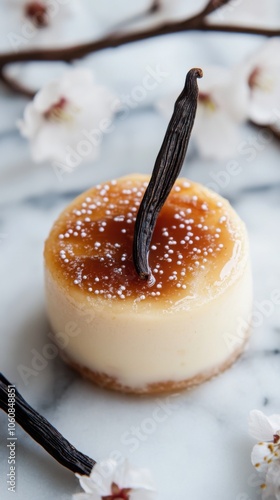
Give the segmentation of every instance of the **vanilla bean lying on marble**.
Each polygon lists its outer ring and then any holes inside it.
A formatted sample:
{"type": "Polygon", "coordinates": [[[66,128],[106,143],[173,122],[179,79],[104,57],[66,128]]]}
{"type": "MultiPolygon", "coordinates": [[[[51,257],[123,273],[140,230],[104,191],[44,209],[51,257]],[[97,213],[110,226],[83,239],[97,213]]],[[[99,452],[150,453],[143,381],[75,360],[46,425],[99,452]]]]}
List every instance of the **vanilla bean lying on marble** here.
{"type": "MultiPolygon", "coordinates": [[[[66,440],[46,419],[33,409],[15,389],[15,419],[18,424],[59,463],[73,472],[85,475],[90,475],[92,469],[96,462],[92,459],[79,451],[66,440]]],[[[8,414],[8,400],[9,396],[8,387],[13,385],[0,373],[0,407],[8,414]]]]}
{"type": "Polygon", "coordinates": [[[160,150],[157,157],[150,181],[146,190],[137,215],[135,226],[133,246],[133,258],[135,267],[138,274],[142,279],[146,279],[151,286],[154,280],[149,264],[148,256],[152,237],[158,215],[170,192],[181,170],[185,157],[196,113],[198,96],[198,92],[197,78],[201,78],[203,74],[202,70],[198,68],[193,68],[188,73],[186,77],[184,89],[176,100],[173,113],[170,121],[160,150]]]}

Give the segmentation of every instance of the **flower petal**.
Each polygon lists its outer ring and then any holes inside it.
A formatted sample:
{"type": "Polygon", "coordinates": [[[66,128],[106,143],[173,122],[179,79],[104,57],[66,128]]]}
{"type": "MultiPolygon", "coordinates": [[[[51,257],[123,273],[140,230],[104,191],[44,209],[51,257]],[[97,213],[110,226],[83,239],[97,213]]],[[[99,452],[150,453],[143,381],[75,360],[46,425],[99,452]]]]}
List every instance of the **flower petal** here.
{"type": "Polygon", "coordinates": [[[102,500],[102,498],[98,492],[93,492],[89,493],[82,493],[74,494],[72,497],[73,500],[102,500]]]}
{"type": "Polygon", "coordinates": [[[236,124],[228,114],[223,109],[209,110],[205,110],[199,106],[196,121],[193,130],[193,136],[195,139],[199,151],[203,157],[222,160],[236,154],[238,143],[238,128],[236,124]]]}
{"type": "Polygon", "coordinates": [[[76,476],[79,480],[81,486],[86,493],[92,493],[96,492],[100,493],[100,491],[98,491],[99,487],[92,478],[91,476],[82,475],[76,474],[76,476]]]}
{"type": "MultiPolygon", "coordinates": [[[[239,138],[238,127],[239,123],[247,117],[248,109],[248,91],[246,83],[246,79],[240,77],[236,78],[236,75],[227,69],[215,66],[204,69],[204,78],[199,82],[200,94],[196,118],[193,131],[193,136],[195,137],[199,152],[206,158],[218,159],[222,160],[230,157],[236,154],[238,146],[239,138]]],[[[165,116],[170,117],[174,103],[175,96],[169,96],[157,103],[157,107],[165,116]]]]}
{"type": "Polygon", "coordinates": [[[141,489],[155,491],[155,487],[150,471],[147,469],[141,468],[137,469],[130,466],[128,461],[126,461],[126,469],[124,481],[124,487],[129,487],[135,489],[141,489]]]}
{"type": "Polygon", "coordinates": [[[268,456],[270,459],[270,452],[267,446],[267,443],[262,443],[254,446],[251,455],[251,460],[254,467],[260,472],[266,472],[268,468],[269,464],[268,463],[268,456]]]}
{"type": "Polygon", "coordinates": [[[57,126],[53,127],[47,124],[39,129],[35,140],[31,142],[31,151],[34,161],[39,162],[47,160],[57,159],[63,161],[65,156],[64,145],[64,137],[63,130],[57,126]]]}
{"type": "MultiPolygon", "coordinates": [[[[272,424],[269,417],[268,417],[258,410],[251,410],[249,417],[249,434],[253,437],[260,441],[273,441],[273,435],[276,430],[272,424]]],[[[276,420],[274,418],[273,422],[276,420]]]]}
{"type": "Polygon", "coordinates": [[[248,99],[246,82],[241,78],[237,78],[238,75],[235,70],[230,71],[230,70],[223,67],[215,66],[211,66],[203,69],[204,77],[199,83],[200,92],[208,95],[218,104],[221,109],[232,117],[232,119],[238,123],[245,119],[247,111],[247,103],[248,99]]]}
{"type": "Polygon", "coordinates": [[[33,101],[26,107],[23,120],[19,121],[18,125],[22,134],[30,140],[31,151],[34,161],[38,162],[48,160],[63,162],[69,171],[83,161],[95,160],[98,156],[100,147],[104,135],[109,132],[114,114],[118,109],[116,96],[106,88],[94,83],[91,70],[75,68],[67,71],[59,78],[48,84],[37,93],[33,101]]]}
{"type": "MultiPolygon", "coordinates": [[[[280,78],[278,79],[274,78],[267,73],[266,77],[272,81],[268,84],[272,89],[268,90],[257,88],[252,92],[249,108],[249,115],[252,120],[261,125],[265,125],[274,123],[277,118],[277,106],[280,101],[280,78]]],[[[279,69],[279,75],[280,73],[280,67],[279,69]]]]}
{"type": "Polygon", "coordinates": [[[236,2],[228,3],[222,6],[209,16],[209,18],[227,25],[259,26],[263,27],[267,23],[274,17],[271,16],[279,14],[275,5],[274,7],[274,2],[269,2],[269,8],[268,10],[267,5],[262,2],[256,2],[256,0],[237,0],[236,2]]]}
{"type": "Polygon", "coordinates": [[[49,108],[57,102],[61,96],[60,86],[59,83],[59,79],[51,82],[36,93],[33,102],[35,109],[42,114],[46,112],[49,108]]]}
{"type": "Polygon", "coordinates": [[[18,120],[17,125],[23,137],[30,138],[34,137],[39,129],[43,122],[42,115],[38,112],[33,104],[29,103],[26,107],[24,111],[24,116],[23,120],[18,120]]]}
{"type": "Polygon", "coordinates": [[[273,429],[274,434],[279,431],[280,431],[280,415],[278,414],[274,414],[269,417],[269,419],[270,423],[273,429]]]}
{"type": "Polygon", "coordinates": [[[130,494],[130,500],[153,500],[157,498],[157,495],[155,491],[152,491],[140,488],[141,489],[133,490],[130,494]]]}
{"type": "Polygon", "coordinates": [[[93,468],[90,476],[83,476],[76,474],[85,493],[76,495],[75,500],[82,499],[92,498],[92,500],[98,500],[103,497],[110,496],[112,483],[114,483],[121,488],[127,488],[132,489],[130,496],[130,500],[154,500],[156,492],[150,473],[147,469],[137,469],[132,467],[127,460],[119,464],[116,461],[109,459],[96,464],[93,468]]]}
{"type": "Polygon", "coordinates": [[[117,462],[111,459],[107,459],[100,462],[95,465],[91,473],[90,478],[93,483],[97,485],[98,491],[103,495],[109,495],[111,492],[111,486],[114,481],[115,476],[115,472],[118,467],[117,462]]]}
{"type": "Polygon", "coordinates": [[[280,43],[279,39],[275,38],[267,41],[258,51],[254,53],[240,65],[236,69],[236,74],[238,79],[242,79],[247,82],[248,92],[248,117],[257,123],[266,125],[274,123],[278,117],[277,113],[279,105],[280,95],[280,63],[279,59],[280,43]]]}
{"type": "Polygon", "coordinates": [[[273,495],[274,495],[277,500],[280,500],[280,462],[278,461],[279,462],[274,462],[268,469],[266,476],[266,489],[265,489],[263,494],[263,498],[267,498],[273,495]]]}

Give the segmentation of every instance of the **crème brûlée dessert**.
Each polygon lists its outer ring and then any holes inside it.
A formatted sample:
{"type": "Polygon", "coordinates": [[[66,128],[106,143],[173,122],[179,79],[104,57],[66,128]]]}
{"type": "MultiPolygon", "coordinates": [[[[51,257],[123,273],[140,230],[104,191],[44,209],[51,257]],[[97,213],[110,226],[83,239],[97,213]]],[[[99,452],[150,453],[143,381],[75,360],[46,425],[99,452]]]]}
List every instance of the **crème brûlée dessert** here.
{"type": "Polygon", "coordinates": [[[151,393],[172,391],[193,386],[220,373],[232,364],[241,352],[249,332],[240,340],[240,321],[249,323],[252,306],[252,284],[247,233],[243,222],[225,199],[198,184],[182,178],[177,180],[159,215],[152,238],[149,256],[154,281],[152,285],[138,277],[133,264],[132,253],[133,233],[137,211],[149,180],[149,176],[131,175],[99,185],[82,194],[67,207],[55,223],[45,245],[46,294],[48,314],[54,334],[58,338],[69,322],[76,327],[76,335],[69,335],[61,350],[62,357],[79,372],[99,385],[112,389],[134,393],[151,393]],[[236,338],[236,342],[227,341],[236,338]]]}

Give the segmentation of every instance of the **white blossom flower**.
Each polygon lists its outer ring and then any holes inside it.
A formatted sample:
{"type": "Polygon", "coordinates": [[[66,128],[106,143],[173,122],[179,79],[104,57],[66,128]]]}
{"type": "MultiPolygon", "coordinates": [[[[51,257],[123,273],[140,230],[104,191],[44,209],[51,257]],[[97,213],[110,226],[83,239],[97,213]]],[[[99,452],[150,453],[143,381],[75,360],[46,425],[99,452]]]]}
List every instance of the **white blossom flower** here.
{"type": "Polygon", "coordinates": [[[96,32],[96,23],[94,19],[90,21],[92,28],[89,32],[88,19],[88,7],[78,0],[5,0],[6,6],[5,11],[5,15],[1,16],[0,23],[1,32],[6,35],[4,42],[16,52],[29,48],[50,47],[64,46],[69,43],[77,43],[87,38],[90,33],[96,32]]]}
{"type": "Polygon", "coordinates": [[[273,496],[278,500],[280,500],[280,464],[274,462],[268,469],[266,476],[266,482],[264,486],[263,484],[263,498],[270,498],[273,496]]]}
{"type": "Polygon", "coordinates": [[[62,18],[72,13],[75,0],[67,0],[63,2],[56,2],[52,0],[6,0],[7,8],[10,9],[14,16],[22,21],[29,20],[37,29],[49,27],[57,16],[62,18]]]}
{"type": "Polygon", "coordinates": [[[21,2],[22,14],[33,23],[35,27],[39,28],[43,28],[48,26],[51,22],[51,16],[52,12],[50,3],[44,0],[24,0],[24,2],[21,2]]]}
{"type": "Polygon", "coordinates": [[[273,441],[274,434],[275,436],[280,428],[280,415],[276,414],[268,417],[258,410],[251,410],[249,417],[249,432],[251,436],[260,441],[273,441]]]}
{"type": "Polygon", "coordinates": [[[131,467],[127,461],[118,465],[112,458],[95,465],[92,470],[90,476],[83,476],[76,474],[85,493],[81,493],[73,495],[73,500],[151,500],[155,499],[155,490],[149,470],[143,469],[135,469],[131,467]]]}
{"type": "Polygon", "coordinates": [[[19,121],[18,125],[22,135],[30,140],[31,152],[34,161],[38,162],[46,160],[57,160],[62,162],[70,168],[84,160],[95,159],[98,155],[100,144],[104,134],[109,132],[114,112],[118,110],[119,102],[115,95],[106,88],[95,83],[91,71],[84,69],[72,69],[65,72],[62,77],[45,85],[35,96],[32,102],[27,105],[24,112],[23,120],[19,121]]]}
{"type": "Polygon", "coordinates": [[[272,495],[276,496],[277,500],[280,500],[280,415],[273,415],[269,417],[265,416],[261,411],[254,410],[250,412],[249,421],[249,433],[260,442],[254,446],[251,456],[252,463],[259,472],[265,475],[265,482],[261,486],[263,493],[263,498],[267,498],[272,495]]]}
{"type": "Polygon", "coordinates": [[[261,49],[256,52],[241,65],[238,70],[247,83],[248,103],[248,117],[255,122],[262,125],[274,124],[280,116],[280,61],[279,57],[280,49],[280,39],[271,39],[264,44],[261,49]]]}
{"type": "Polygon", "coordinates": [[[211,21],[220,22],[227,25],[260,26],[264,27],[266,25],[271,24],[271,20],[275,19],[278,13],[278,7],[279,5],[278,0],[268,0],[265,2],[256,2],[256,0],[232,0],[232,1],[217,9],[209,16],[211,21]]]}
{"type": "Polygon", "coordinates": [[[260,441],[258,444],[254,446],[251,457],[253,465],[259,470],[267,471],[269,464],[276,460],[280,460],[280,415],[273,415],[269,417],[265,416],[261,411],[257,410],[250,411],[249,422],[249,431],[250,435],[260,441]]]}
{"type": "MultiPolygon", "coordinates": [[[[207,158],[218,159],[222,160],[235,154],[237,150],[239,135],[238,126],[246,115],[246,86],[241,79],[236,82],[231,72],[223,68],[213,68],[203,69],[204,76],[199,82],[199,95],[197,112],[194,126],[192,134],[201,155],[207,158]]],[[[172,95],[158,103],[158,107],[165,115],[170,117],[171,110],[176,97],[172,95]]]]}

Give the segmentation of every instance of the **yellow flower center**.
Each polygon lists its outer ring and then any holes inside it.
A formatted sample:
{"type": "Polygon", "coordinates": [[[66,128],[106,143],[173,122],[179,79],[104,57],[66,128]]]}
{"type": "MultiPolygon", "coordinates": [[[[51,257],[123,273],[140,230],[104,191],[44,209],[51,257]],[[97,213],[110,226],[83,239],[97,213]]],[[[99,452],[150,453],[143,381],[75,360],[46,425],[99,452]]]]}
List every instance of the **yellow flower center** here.
{"type": "Polygon", "coordinates": [[[207,110],[211,112],[213,112],[216,110],[217,106],[210,94],[201,92],[199,94],[199,103],[207,110]]]}
{"type": "Polygon", "coordinates": [[[61,97],[58,101],[51,106],[44,114],[44,118],[49,121],[56,122],[73,122],[75,114],[80,110],[66,99],[67,98],[61,97]]]}

